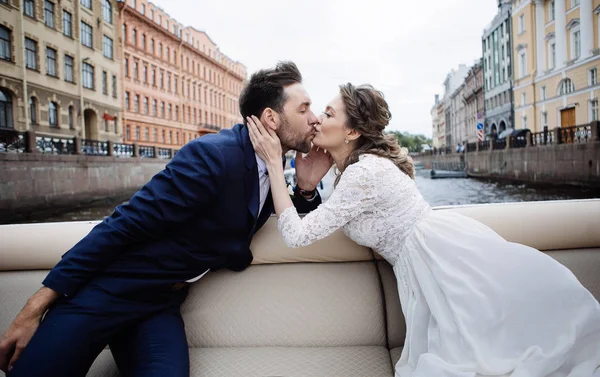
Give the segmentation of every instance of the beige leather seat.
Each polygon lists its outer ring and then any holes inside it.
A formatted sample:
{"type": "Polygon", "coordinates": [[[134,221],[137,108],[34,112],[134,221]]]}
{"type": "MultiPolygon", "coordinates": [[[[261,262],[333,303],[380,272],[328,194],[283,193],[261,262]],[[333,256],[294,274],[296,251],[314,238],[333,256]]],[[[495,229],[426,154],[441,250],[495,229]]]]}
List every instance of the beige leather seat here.
{"type": "MultiPolygon", "coordinates": [[[[338,376],[342,377],[393,376],[393,366],[400,356],[405,336],[405,327],[394,275],[388,263],[373,255],[371,251],[355,244],[339,232],[324,240],[305,248],[287,250],[277,232],[275,222],[272,218],[255,238],[252,247],[255,257],[254,265],[239,273],[224,271],[208,274],[192,287],[188,298],[182,309],[190,348],[191,376],[213,377],[254,376],[338,376]]],[[[600,200],[488,205],[436,209],[458,211],[482,221],[509,240],[530,245],[546,252],[571,269],[580,280],[596,297],[600,297],[600,206],[600,200]]],[[[94,222],[0,226],[0,330],[4,331],[30,295],[38,288],[48,269],[54,265],[62,253],[87,233],[95,223],[94,222]]],[[[105,350],[95,362],[88,376],[119,376],[109,351],[105,350]]]]}

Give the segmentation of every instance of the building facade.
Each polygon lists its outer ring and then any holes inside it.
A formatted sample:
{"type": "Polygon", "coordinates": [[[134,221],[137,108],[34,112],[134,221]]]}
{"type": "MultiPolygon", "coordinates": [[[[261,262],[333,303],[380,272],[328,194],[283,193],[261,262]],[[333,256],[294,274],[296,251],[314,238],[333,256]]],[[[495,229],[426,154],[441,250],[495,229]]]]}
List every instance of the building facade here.
{"type": "Polygon", "coordinates": [[[485,112],[485,133],[488,137],[492,137],[508,128],[514,128],[513,113],[512,72],[512,20],[511,13],[512,5],[510,0],[498,0],[498,12],[492,22],[484,31],[482,39],[483,57],[483,64],[485,112]]]}
{"type": "Polygon", "coordinates": [[[440,106],[443,106],[439,98],[440,97],[436,93],[433,107],[431,109],[430,113],[432,120],[432,147],[438,149],[443,145],[443,139],[445,139],[445,130],[440,128],[440,115],[443,117],[443,111],[441,115],[439,111],[440,106]],[[440,138],[443,134],[444,138],[440,138]]]}
{"type": "Polygon", "coordinates": [[[484,105],[483,74],[482,62],[477,62],[472,66],[467,75],[462,93],[462,99],[464,103],[465,111],[465,121],[461,130],[460,135],[463,141],[470,142],[474,142],[478,140],[477,135],[477,122],[484,122],[484,113],[485,109],[484,105]]]}
{"type": "Polygon", "coordinates": [[[518,128],[527,128],[535,132],[561,127],[566,127],[588,123],[598,119],[598,100],[600,93],[598,74],[600,67],[600,0],[513,0],[513,53],[515,57],[514,73],[515,122],[518,128]]]}
{"type": "Polygon", "coordinates": [[[13,129],[21,131],[29,130],[53,136],[77,136],[85,139],[120,141],[122,136],[121,112],[120,48],[118,42],[119,15],[116,0],[0,0],[0,128],[13,129]]]}
{"type": "Polygon", "coordinates": [[[457,70],[452,69],[444,81],[444,98],[443,96],[444,111],[445,147],[452,147],[462,140],[455,140],[456,130],[460,123],[461,103],[460,99],[457,99],[457,92],[463,83],[465,78],[469,72],[469,68],[462,63],[457,70]]]}
{"type": "Polygon", "coordinates": [[[219,48],[205,32],[181,25],[160,8],[145,0],[128,0],[123,2],[121,11],[124,52],[123,56],[124,110],[125,141],[171,148],[176,148],[199,136],[230,127],[241,120],[238,104],[238,98],[247,77],[246,68],[240,63],[232,60],[220,52],[219,48]]]}

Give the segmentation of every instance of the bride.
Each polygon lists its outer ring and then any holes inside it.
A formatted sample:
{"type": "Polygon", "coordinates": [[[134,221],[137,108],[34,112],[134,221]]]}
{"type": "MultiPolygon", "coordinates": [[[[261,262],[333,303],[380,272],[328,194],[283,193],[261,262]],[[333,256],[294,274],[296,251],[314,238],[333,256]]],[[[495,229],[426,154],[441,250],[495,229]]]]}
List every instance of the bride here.
{"type": "Polygon", "coordinates": [[[382,255],[394,268],[407,327],[405,346],[396,367],[396,377],[465,377],[488,376],[533,377],[589,377],[600,371],[600,305],[567,268],[543,253],[524,245],[508,242],[486,226],[470,218],[447,211],[433,211],[420,194],[413,179],[413,164],[405,149],[400,147],[392,136],[383,134],[391,115],[383,95],[372,87],[347,84],[340,87],[340,93],[329,103],[316,126],[314,146],[327,151],[340,172],[336,180],[336,187],[329,200],[303,218],[299,217],[290,199],[281,163],[281,146],[275,129],[266,121],[266,128],[257,117],[246,118],[254,149],[267,165],[279,230],[288,246],[301,247],[322,239],[341,227],[350,238],[382,255]]]}

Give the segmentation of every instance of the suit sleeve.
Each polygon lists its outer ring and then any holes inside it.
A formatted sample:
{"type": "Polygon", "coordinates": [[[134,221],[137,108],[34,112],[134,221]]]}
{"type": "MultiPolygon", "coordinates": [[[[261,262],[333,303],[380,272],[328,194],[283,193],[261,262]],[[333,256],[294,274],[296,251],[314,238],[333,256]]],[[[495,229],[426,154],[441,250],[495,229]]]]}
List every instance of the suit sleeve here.
{"type": "Polygon", "coordinates": [[[167,165],[164,170],[158,173],[133,196],[128,203],[117,207],[112,215],[93,228],[91,232],[66,253],[58,264],[52,269],[43,282],[45,286],[67,296],[71,296],[94,275],[101,271],[121,253],[134,244],[161,236],[170,228],[187,221],[212,204],[217,196],[226,175],[225,161],[219,149],[208,142],[199,140],[184,146],[167,165]]]}
{"type": "Polygon", "coordinates": [[[297,213],[308,213],[316,209],[322,202],[322,199],[317,189],[316,195],[313,199],[309,201],[300,195],[295,195],[292,199],[293,204],[297,211],[297,213]]]}

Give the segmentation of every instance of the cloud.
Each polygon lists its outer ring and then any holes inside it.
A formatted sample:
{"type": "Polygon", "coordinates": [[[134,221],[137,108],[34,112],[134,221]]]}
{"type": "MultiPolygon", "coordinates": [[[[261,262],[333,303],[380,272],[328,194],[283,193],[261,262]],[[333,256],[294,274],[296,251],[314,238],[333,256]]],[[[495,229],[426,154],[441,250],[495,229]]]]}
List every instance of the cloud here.
{"type": "Polygon", "coordinates": [[[393,115],[391,129],[431,135],[431,122],[430,111],[436,93],[442,94],[444,78],[449,71],[461,64],[471,64],[481,56],[481,36],[484,28],[493,18],[497,12],[496,0],[434,0],[425,2],[402,0],[377,0],[354,2],[339,0],[307,0],[296,2],[282,0],[228,1],[199,2],[194,0],[153,0],[155,4],[161,7],[181,23],[206,31],[226,55],[245,64],[250,72],[273,65],[280,60],[294,60],[303,73],[306,86],[313,100],[316,111],[321,111],[337,91],[338,85],[349,81],[356,84],[369,82],[385,93],[393,115]]]}

